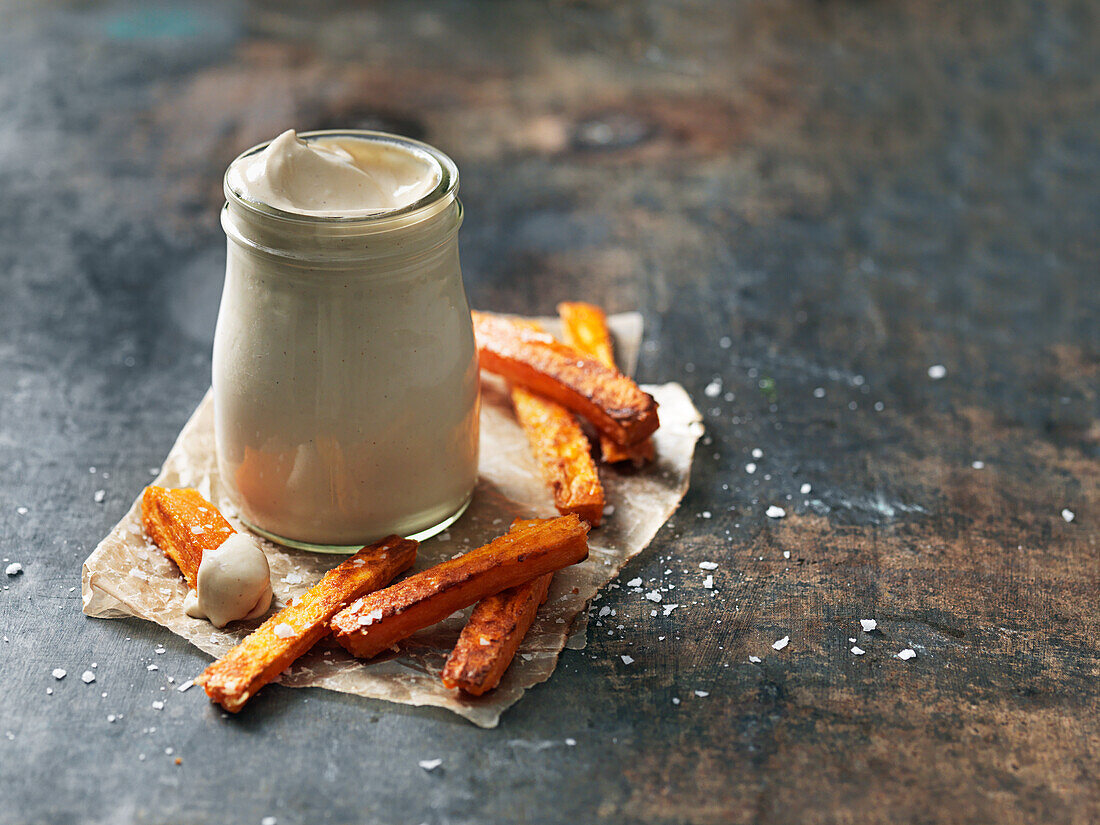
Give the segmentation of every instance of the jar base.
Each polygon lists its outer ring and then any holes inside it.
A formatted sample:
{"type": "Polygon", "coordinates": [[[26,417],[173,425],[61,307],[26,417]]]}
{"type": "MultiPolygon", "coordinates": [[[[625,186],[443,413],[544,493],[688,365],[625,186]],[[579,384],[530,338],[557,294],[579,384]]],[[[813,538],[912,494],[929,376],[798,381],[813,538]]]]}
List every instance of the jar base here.
{"type": "MultiPolygon", "coordinates": [[[[336,545],[316,544],[283,537],[259,527],[243,518],[239,519],[251,531],[275,543],[288,547],[317,553],[351,555],[357,552],[370,542],[348,545],[336,545]]],[[[473,498],[473,491],[459,507],[450,515],[438,523],[405,537],[417,541],[423,541],[444,531],[458,520],[468,508],[473,498]]]]}

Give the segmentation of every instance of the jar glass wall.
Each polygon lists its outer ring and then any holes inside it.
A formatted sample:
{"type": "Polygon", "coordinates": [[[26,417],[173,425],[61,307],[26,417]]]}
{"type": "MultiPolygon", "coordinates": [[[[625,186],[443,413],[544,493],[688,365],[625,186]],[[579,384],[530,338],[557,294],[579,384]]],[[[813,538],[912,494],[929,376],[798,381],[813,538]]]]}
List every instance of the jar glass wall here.
{"type": "Polygon", "coordinates": [[[241,516],[248,525],[282,543],[314,549],[353,549],[392,533],[425,537],[453,522],[467,505],[477,477],[479,380],[470,315],[462,283],[456,240],[463,213],[457,197],[458,171],[447,156],[420,142],[372,132],[327,132],[302,135],[307,141],[322,136],[385,142],[430,156],[439,165],[440,183],[431,193],[408,207],[367,217],[322,217],[286,212],[245,199],[227,184],[223,223],[228,239],[227,272],[214,342],[213,377],[216,443],[220,473],[241,516]]]}

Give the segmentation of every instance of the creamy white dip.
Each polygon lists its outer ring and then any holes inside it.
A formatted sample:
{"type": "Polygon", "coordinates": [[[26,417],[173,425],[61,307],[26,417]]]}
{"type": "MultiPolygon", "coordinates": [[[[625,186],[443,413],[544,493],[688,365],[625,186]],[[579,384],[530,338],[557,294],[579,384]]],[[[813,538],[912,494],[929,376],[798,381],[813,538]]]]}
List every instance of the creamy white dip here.
{"type": "Polygon", "coordinates": [[[384,143],[336,136],[302,140],[294,130],[286,130],[260,152],[240,159],[231,166],[227,175],[227,185],[249,200],[285,211],[308,215],[336,217],[367,215],[404,208],[422,199],[436,187],[440,180],[439,164],[426,155],[384,143]]]}
{"type": "Polygon", "coordinates": [[[195,590],[189,591],[184,603],[184,609],[188,616],[207,619],[216,627],[223,627],[231,621],[256,618],[264,614],[269,607],[273,597],[269,566],[265,555],[252,538],[240,533],[233,533],[218,548],[204,550],[198,571],[195,590]]]}

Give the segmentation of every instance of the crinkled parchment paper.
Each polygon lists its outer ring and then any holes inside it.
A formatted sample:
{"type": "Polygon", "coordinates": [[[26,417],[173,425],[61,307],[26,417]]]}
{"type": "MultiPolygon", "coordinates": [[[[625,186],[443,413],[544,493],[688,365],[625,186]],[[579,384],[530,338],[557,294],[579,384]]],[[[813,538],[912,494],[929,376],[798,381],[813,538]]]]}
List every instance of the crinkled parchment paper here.
{"type": "MultiPolygon", "coordinates": [[[[607,502],[612,508],[603,525],[591,532],[589,560],[556,573],[548,598],[499,687],[483,697],[469,697],[445,688],[438,677],[469,612],[459,613],[401,643],[399,653],[389,653],[368,662],[356,660],[330,640],[324,640],[280,677],[282,686],[319,687],[412,705],[434,705],[447,708],[483,727],[495,727],[502,712],[521,697],[525,689],[550,678],[563,646],[584,647],[588,603],[600,588],[613,579],[628,560],[643,550],[680,502],[688,486],[694,446],[703,429],[700,417],[682,386],[674,383],[644,388],[659,401],[661,426],[656,435],[657,460],[642,470],[601,467],[607,502]]],[[[260,622],[236,622],[221,631],[182,612],[186,586],[174,565],[144,537],[140,523],[140,498],[84,563],[82,578],[83,611],[91,617],[109,618],[135,616],[159,623],[213,656],[222,656],[260,622]]],[[[480,476],[471,507],[449,531],[421,544],[416,571],[481,545],[506,531],[513,518],[556,516],[551,497],[541,479],[522,430],[516,422],[502,381],[486,376],[482,385],[480,476]]],[[[179,435],[154,483],[166,487],[195,487],[217,504],[237,529],[241,529],[219,478],[214,452],[212,397],[208,393],[179,435]]],[[[276,599],[273,611],[310,587],[343,557],[289,549],[257,537],[269,560],[276,599]]],[[[631,312],[609,318],[621,362],[632,371],[642,332],[640,315],[631,312]]],[[[547,318],[546,325],[553,332],[556,324],[547,318]]]]}

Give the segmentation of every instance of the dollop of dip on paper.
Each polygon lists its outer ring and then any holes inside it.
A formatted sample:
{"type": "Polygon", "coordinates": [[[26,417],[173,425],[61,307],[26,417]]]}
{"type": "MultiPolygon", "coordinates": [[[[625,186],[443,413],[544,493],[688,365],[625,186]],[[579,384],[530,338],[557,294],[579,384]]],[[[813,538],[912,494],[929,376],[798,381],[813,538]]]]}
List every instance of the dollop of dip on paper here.
{"type": "Polygon", "coordinates": [[[241,533],[234,533],[218,547],[204,551],[198,571],[196,589],[188,592],[184,602],[184,611],[192,618],[207,619],[216,627],[222,628],[231,621],[256,618],[267,612],[273,597],[268,560],[253,538],[241,533]]]}

